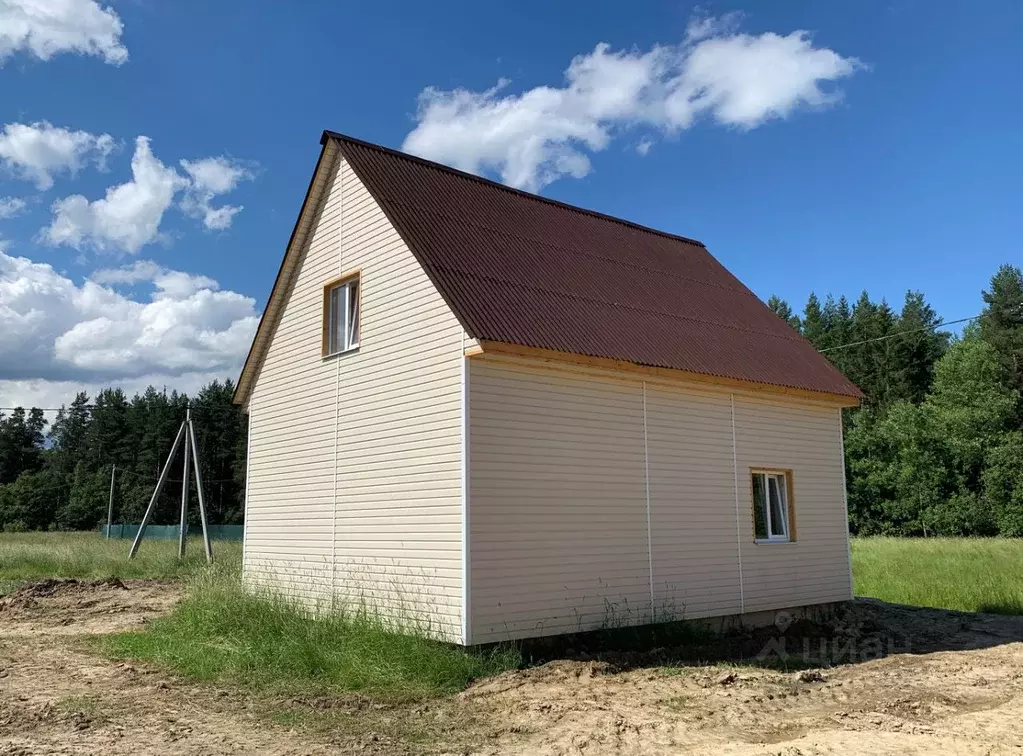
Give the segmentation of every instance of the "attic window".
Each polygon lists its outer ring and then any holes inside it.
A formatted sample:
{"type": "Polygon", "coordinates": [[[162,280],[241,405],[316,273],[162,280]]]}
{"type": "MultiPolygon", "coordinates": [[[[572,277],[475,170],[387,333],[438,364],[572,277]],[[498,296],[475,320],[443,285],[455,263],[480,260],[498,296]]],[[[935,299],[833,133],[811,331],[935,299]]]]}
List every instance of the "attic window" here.
{"type": "Polygon", "coordinates": [[[360,325],[360,296],[359,275],[355,274],[327,284],[324,289],[323,315],[324,319],[322,353],[324,357],[357,349],[359,345],[360,325]]]}
{"type": "Polygon", "coordinates": [[[793,519],[791,488],[791,474],[787,471],[751,470],[754,534],[756,542],[785,542],[793,540],[793,519]]]}

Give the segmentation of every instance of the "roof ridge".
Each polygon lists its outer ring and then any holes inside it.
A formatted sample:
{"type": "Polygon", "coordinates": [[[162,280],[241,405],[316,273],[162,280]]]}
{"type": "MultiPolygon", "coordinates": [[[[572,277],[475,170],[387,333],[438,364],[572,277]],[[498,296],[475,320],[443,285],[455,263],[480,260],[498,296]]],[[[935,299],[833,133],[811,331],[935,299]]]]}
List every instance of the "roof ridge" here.
{"type": "Polygon", "coordinates": [[[490,179],[417,156],[330,130],[324,130],[321,136],[321,146],[329,139],[333,139],[376,150],[429,167],[530,199],[600,219],[617,223],[642,231],[706,248],[706,244],[699,240],[668,232],[640,224],[630,220],[571,204],[512,187],[490,179]]]}

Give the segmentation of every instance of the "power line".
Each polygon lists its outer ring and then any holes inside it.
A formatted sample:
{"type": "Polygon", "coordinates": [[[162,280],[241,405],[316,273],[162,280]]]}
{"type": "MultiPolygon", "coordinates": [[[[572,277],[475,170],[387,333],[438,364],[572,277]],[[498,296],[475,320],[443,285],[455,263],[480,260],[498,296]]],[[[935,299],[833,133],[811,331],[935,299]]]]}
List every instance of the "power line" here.
{"type": "MultiPolygon", "coordinates": [[[[962,323],[979,319],[991,313],[981,313],[970,317],[949,321],[941,321],[934,325],[920,328],[901,331],[887,335],[839,345],[818,350],[821,354],[850,347],[877,342],[921,332],[935,330],[944,326],[962,323]]],[[[1006,315],[1023,313],[1023,302],[1003,310],[999,314],[1006,315]]]]}
{"type": "MultiPolygon", "coordinates": [[[[43,412],[55,412],[63,410],[66,412],[73,408],[92,411],[99,406],[92,403],[75,407],[72,405],[66,405],[62,407],[43,407],[43,408],[32,406],[0,407],[0,411],[12,411],[20,409],[29,410],[39,410],[43,412]]],[[[194,412],[205,412],[220,411],[241,413],[241,408],[233,405],[217,405],[201,406],[191,405],[182,409],[190,408],[194,412]]],[[[131,404],[125,406],[125,410],[131,410],[131,404]]],[[[102,407],[109,410],[109,405],[102,407]]]]}
{"type": "Polygon", "coordinates": [[[858,341],[826,348],[818,350],[821,354],[854,346],[877,342],[915,333],[934,330],[943,326],[967,322],[978,319],[981,315],[949,321],[943,321],[934,325],[905,331],[901,331],[883,336],[858,341]]]}

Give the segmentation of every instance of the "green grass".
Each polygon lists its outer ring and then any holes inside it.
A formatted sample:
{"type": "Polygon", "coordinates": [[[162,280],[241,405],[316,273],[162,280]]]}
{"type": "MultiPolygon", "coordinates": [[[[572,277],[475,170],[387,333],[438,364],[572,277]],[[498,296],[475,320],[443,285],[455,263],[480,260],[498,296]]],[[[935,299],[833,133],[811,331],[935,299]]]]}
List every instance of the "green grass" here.
{"type": "Polygon", "coordinates": [[[217,569],[201,571],[191,582],[185,598],[172,614],[155,621],[145,631],[113,635],[104,640],[105,649],[114,656],[155,662],[198,680],[225,683],[264,693],[313,696],[355,692],[394,702],[422,699],[457,692],[474,680],[518,666],[519,653],[507,647],[476,652],[433,641],[416,632],[394,633],[379,619],[365,612],[330,612],[314,618],[288,600],[272,595],[258,596],[244,590],[237,576],[217,569]]]}
{"type": "MultiPolygon", "coordinates": [[[[0,533],[0,596],[25,581],[49,578],[104,578],[108,577],[160,579],[184,577],[193,573],[204,561],[201,539],[190,539],[184,562],[177,559],[177,542],[168,540],[144,540],[134,560],[127,560],[131,540],[105,539],[96,533],[32,533],[0,533]]],[[[227,566],[240,565],[241,542],[215,541],[214,554],[218,562],[227,566]]]]}
{"type": "Polygon", "coordinates": [[[852,548],[855,595],[877,598],[889,602],[957,610],[1023,614],[1023,539],[990,539],[943,538],[915,539],[878,537],[853,539],[852,548]]]}

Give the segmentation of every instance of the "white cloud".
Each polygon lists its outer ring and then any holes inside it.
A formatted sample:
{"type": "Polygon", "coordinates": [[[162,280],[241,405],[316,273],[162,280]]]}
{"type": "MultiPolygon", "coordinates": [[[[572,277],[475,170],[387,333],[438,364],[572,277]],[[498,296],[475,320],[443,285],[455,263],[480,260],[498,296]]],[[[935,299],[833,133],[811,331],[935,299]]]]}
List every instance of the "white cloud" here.
{"type": "Polygon", "coordinates": [[[24,211],[26,207],[26,203],[23,199],[14,197],[0,197],[0,219],[6,219],[14,217],[18,215],[24,211]]]}
{"type": "Polygon", "coordinates": [[[160,228],[165,212],[173,205],[177,194],[184,192],[180,205],[183,212],[202,221],[207,230],[223,230],[229,228],[235,215],[242,210],[241,206],[211,206],[212,199],[235,189],[239,182],[254,177],[249,169],[224,157],[210,157],[192,161],[182,160],[181,164],[188,176],[184,176],[158,159],[152,151],[148,137],[138,136],[131,163],[132,177],[130,181],[109,188],[103,198],[92,201],[82,195],[68,196],[53,203],[51,224],[40,232],[40,240],[53,246],[69,246],[79,249],[90,247],[102,251],[136,253],[145,246],[164,238],[160,228]]]}
{"type": "Polygon", "coordinates": [[[648,138],[643,138],[636,146],[637,153],[643,156],[647,155],[652,147],[654,143],[652,139],[648,138]]]}
{"type": "Polygon", "coordinates": [[[102,7],[94,0],[0,0],[0,66],[8,58],[19,52],[24,52],[46,62],[60,53],[72,53],[97,56],[114,65],[120,65],[128,59],[128,51],[121,41],[123,22],[111,7],[102,7]]]}
{"type": "Polygon", "coordinates": [[[48,265],[0,252],[0,381],[95,381],[120,380],[157,375],[173,377],[193,373],[236,375],[246,354],[258,321],[254,299],[231,291],[220,291],[216,282],[205,277],[166,269],[148,261],[120,269],[100,271],[80,285],[48,265]],[[134,298],[108,284],[150,282],[154,288],[148,297],[134,298]]]}
{"type": "Polygon", "coordinates": [[[72,174],[91,163],[104,170],[106,159],[115,149],[117,144],[109,134],[96,135],[83,131],[76,131],[54,126],[45,120],[30,124],[12,123],[5,125],[0,135],[0,161],[8,171],[21,178],[34,182],[38,189],[45,190],[53,186],[55,175],[65,172],[72,174]]]}
{"type": "Polygon", "coordinates": [[[483,91],[426,89],[420,94],[416,128],[405,138],[403,149],[475,173],[495,171],[506,184],[535,191],[563,176],[583,177],[592,169],[587,152],[603,151],[618,132],[643,127],[669,135],[688,128],[701,118],[746,130],[776,118],[785,118],[801,107],[823,107],[839,99],[839,91],[823,87],[860,69],[859,61],[813,45],[808,31],[796,31],[784,36],[769,32],[756,36],[736,32],[737,14],[719,18],[702,18],[691,23],[681,44],[654,47],[648,51],[614,51],[605,43],[598,44],[591,53],[574,58],[565,73],[564,87],[539,86],[518,94],[504,94],[509,82],[501,79],[495,87],[483,91]]]}
{"type": "Polygon", "coordinates": [[[181,160],[180,164],[191,179],[191,184],[181,203],[182,210],[191,217],[201,219],[208,230],[223,230],[230,227],[234,217],[244,206],[223,205],[215,208],[210,204],[216,196],[233,191],[242,180],[250,180],[254,177],[252,172],[242,164],[222,156],[206,158],[194,161],[181,160]]]}
{"type": "Polygon", "coordinates": [[[134,264],[118,268],[97,270],[90,276],[90,280],[98,284],[134,284],[140,282],[151,282],[155,288],[154,299],[165,298],[184,299],[205,288],[216,292],[219,288],[218,282],[208,277],[166,269],[152,261],[139,260],[134,264]]]}
{"type": "Polygon", "coordinates": [[[136,253],[144,246],[157,240],[160,235],[160,224],[166,210],[171,206],[176,193],[187,186],[188,182],[173,169],[166,166],[152,154],[148,137],[141,136],[136,139],[135,152],[131,162],[132,180],[108,189],[104,198],[90,202],[84,195],[74,195],[55,201],[52,208],[53,216],[51,224],[41,232],[41,239],[54,246],[65,245],[80,249],[88,245],[102,251],[109,250],[136,253]]]}

